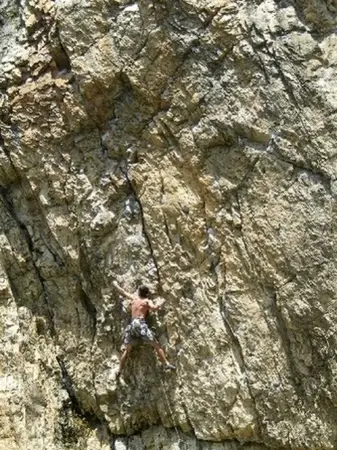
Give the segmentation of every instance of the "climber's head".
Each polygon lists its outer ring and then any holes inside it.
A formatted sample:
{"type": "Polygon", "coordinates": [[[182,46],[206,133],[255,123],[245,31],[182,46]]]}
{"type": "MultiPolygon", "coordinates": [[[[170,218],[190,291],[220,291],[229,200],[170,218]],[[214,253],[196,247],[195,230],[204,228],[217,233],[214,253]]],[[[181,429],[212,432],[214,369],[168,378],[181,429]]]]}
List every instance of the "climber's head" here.
{"type": "Polygon", "coordinates": [[[150,291],[148,287],[144,285],[141,285],[138,289],[138,294],[140,298],[149,298],[150,294],[150,291]]]}

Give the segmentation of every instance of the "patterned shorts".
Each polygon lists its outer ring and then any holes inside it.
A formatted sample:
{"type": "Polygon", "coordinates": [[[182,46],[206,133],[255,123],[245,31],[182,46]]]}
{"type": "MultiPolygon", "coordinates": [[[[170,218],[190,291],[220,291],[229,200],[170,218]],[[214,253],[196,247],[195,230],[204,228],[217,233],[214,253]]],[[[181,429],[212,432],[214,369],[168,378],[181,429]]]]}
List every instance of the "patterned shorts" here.
{"type": "Polygon", "coordinates": [[[149,328],[145,320],[146,319],[142,319],[134,318],[129,325],[125,328],[123,343],[126,345],[135,343],[140,340],[147,342],[155,342],[156,340],[153,333],[149,328]]]}

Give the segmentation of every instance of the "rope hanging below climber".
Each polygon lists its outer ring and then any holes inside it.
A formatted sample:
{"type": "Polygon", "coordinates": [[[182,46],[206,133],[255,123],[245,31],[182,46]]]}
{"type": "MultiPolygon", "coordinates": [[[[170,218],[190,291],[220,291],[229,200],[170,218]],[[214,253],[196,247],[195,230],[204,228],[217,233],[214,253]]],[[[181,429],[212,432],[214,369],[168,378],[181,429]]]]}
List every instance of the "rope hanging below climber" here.
{"type": "MultiPolygon", "coordinates": [[[[118,285],[117,280],[112,283],[118,292],[130,301],[131,311],[131,321],[124,330],[123,345],[125,348],[120,361],[120,366],[116,377],[119,377],[124,367],[133,345],[137,344],[139,340],[151,344],[163,365],[165,371],[176,370],[176,367],[167,360],[165,353],[156,339],[153,332],[148,326],[146,322],[146,317],[149,312],[153,312],[158,310],[164,305],[165,301],[159,304],[155,304],[150,298],[150,291],[148,287],[143,285],[138,288],[138,294],[134,295],[126,291],[118,285]]],[[[160,378],[161,387],[163,392],[163,396],[177,439],[177,443],[180,450],[188,450],[188,445],[183,441],[181,437],[174,419],[174,415],[165,384],[164,379],[160,378]]]]}

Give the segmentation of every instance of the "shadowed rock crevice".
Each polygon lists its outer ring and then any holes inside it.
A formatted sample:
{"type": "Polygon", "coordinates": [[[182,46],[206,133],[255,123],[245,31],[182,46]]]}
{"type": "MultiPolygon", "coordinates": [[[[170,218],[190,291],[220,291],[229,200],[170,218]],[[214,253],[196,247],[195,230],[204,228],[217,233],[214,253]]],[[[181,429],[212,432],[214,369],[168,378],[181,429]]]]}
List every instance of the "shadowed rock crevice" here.
{"type": "MultiPolygon", "coordinates": [[[[36,263],[35,258],[35,252],[37,251],[34,244],[26,225],[23,222],[17,215],[11,199],[10,199],[8,190],[0,187],[0,193],[2,202],[7,212],[16,225],[20,231],[21,236],[23,240],[26,244],[30,255],[30,261],[36,276],[36,280],[41,289],[42,293],[42,298],[46,308],[47,317],[48,317],[51,335],[55,337],[56,333],[54,323],[54,314],[53,309],[50,303],[50,300],[48,292],[45,287],[45,281],[46,281],[42,275],[40,270],[36,263]]],[[[14,288],[14,283],[13,278],[9,275],[14,292],[18,292],[18,290],[14,288]]]]}
{"type": "Polygon", "coordinates": [[[129,185],[131,191],[135,199],[139,206],[141,220],[143,233],[147,242],[150,252],[152,259],[156,269],[156,273],[158,284],[159,294],[161,291],[161,281],[159,267],[156,258],[154,254],[154,251],[150,237],[147,231],[146,225],[143,208],[142,204],[130,178],[127,170],[123,171],[125,170],[122,171],[129,185]]]}
{"type": "MultiPolygon", "coordinates": [[[[99,417],[92,411],[85,410],[82,405],[76,394],[73,382],[69,374],[64,360],[61,356],[57,356],[56,358],[61,371],[62,380],[62,386],[67,392],[69,400],[69,405],[65,400],[64,405],[64,410],[63,414],[67,415],[67,408],[69,407],[73,415],[72,420],[81,420],[83,423],[81,427],[85,427],[90,430],[98,432],[104,435],[105,439],[113,443],[113,437],[109,431],[108,425],[104,419],[103,416],[99,417]]],[[[79,443],[75,434],[74,436],[74,431],[77,432],[76,428],[70,426],[71,422],[69,417],[63,422],[64,417],[61,420],[62,434],[66,432],[67,426],[71,435],[67,437],[73,440],[75,444],[79,443]]]]}
{"type": "Polygon", "coordinates": [[[59,30],[55,24],[54,26],[53,34],[54,39],[51,44],[51,56],[55,62],[56,66],[59,71],[71,72],[71,63],[66,49],[61,40],[59,30]]]}
{"type": "Polygon", "coordinates": [[[97,332],[97,310],[93,302],[83,289],[80,289],[80,300],[82,304],[87,312],[92,324],[92,328],[93,340],[94,342],[97,332]]]}

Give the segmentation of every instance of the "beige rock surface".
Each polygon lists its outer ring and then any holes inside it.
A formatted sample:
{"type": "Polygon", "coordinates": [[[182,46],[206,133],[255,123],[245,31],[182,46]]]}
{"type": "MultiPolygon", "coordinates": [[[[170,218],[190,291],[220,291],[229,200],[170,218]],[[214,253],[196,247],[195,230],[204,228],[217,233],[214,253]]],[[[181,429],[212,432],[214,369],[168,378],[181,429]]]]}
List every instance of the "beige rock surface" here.
{"type": "Polygon", "coordinates": [[[333,449],[337,446],[336,283],[336,221],[337,2],[333,0],[136,0],[28,0],[24,2],[0,0],[0,258],[0,450],[87,450],[222,450],[282,448],[333,449]],[[133,292],[142,281],[149,285],[154,294],[167,300],[164,310],[150,318],[161,343],[178,372],[165,375],[150,348],[135,348],[120,383],[116,379],[122,334],[128,319],[127,307],[111,284],[114,279],[133,292]]]}

